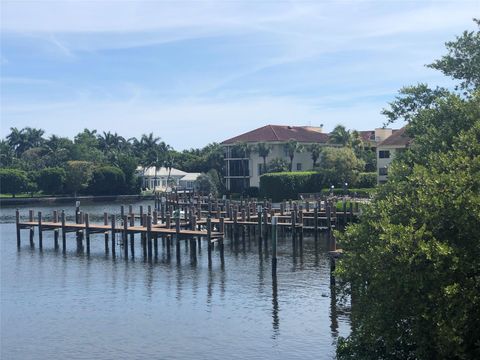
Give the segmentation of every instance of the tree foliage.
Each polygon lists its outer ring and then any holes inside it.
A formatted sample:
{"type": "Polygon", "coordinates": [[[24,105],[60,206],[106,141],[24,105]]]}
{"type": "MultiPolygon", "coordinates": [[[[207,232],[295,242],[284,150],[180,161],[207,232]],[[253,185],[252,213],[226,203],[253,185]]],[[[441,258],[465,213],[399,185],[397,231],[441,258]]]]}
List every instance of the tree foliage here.
{"type": "Polygon", "coordinates": [[[91,162],[83,161],[68,161],[66,165],[66,177],[65,184],[66,190],[76,196],[79,191],[86,189],[90,180],[93,167],[93,165],[91,162]]]}
{"type": "Polygon", "coordinates": [[[3,193],[7,193],[12,194],[13,198],[17,194],[22,192],[28,190],[29,180],[26,172],[21,170],[15,169],[10,169],[6,168],[4,169],[0,169],[0,191],[3,193]]]}
{"type": "MultiPolygon", "coordinates": [[[[407,132],[413,139],[411,148],[395,159],[389,173],[389,181],[380,190],[371,205],[367,207],[359,223],[348,227],[345,233],[339,235],[339,242],[345,252],[337,270],[343,290],[352,295],[352,334],[346,339],[340,340],[337,353],[339,359],[480,359],[480,339],[477,332],[480,318],[480,92],[474,79],[479,73],[465,72],[465,62],[440,62],[434,63],[443,71],[443,66],[452,66],[445,73],[461,80],[460,88],[468,93],[450,93],[445,90],[433,91],[426,86],[417,86],[399,96],[385,115],[391,119],[402,117],[408,121],[407,132]]],[[[478,47],[467,49],[462,43],[467,33],[456,42],[447,44],[450,52],[458,47],[473,53],[461,55],[466,58],[478,56],[478,47]]]]}
{"type": "MultiPolygon", "coordinates": [[[[479,88],[480,84],[480,31],[465,31],[462,35],[457,37],[455,41],[451,41],[446,43],[448,54],[427,66],[441,71],[446,75],[461,81],[457,88],[463,90],[467,93],[479,88]]],[[[480,27],[480,20],[473,19],[479,29],[480,27]]]]}
{"type": "Polygon", "coordinates": [[[62,193],[66,177],[66,171],[62,168],[57,167],[55,168],[45,168],[39,171],[36,178],[36,182],[40,190],[47,194],[55,194],[62,193]]]}
{"type": "Polygon", "coordinates": [[[113,195],[118,194],[118,189],[125,189],[126,185],[125,180],[125,175],[121,169],[117,167],[111,166],[103,166],[94,169],[92,173],[92,177],[88,187],[91,194],[96,195],[113,195]]]}
{"type": "Polygon", "coordinates": [[[358,174],[364,169],[364,162],[358,159],[352,149],[347,147],[337,148],[328,147],[323,150],[320,171],[327,174],[327,181],[332,185],[341,186],[346,182],[349,184],[354,184],[357,180],[358,174]]]}

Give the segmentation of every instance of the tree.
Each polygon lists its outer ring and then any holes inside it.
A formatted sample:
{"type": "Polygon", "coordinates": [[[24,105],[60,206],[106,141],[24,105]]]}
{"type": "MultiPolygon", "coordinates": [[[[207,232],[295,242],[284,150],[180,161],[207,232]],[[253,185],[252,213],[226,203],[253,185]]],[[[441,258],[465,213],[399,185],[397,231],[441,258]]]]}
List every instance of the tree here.
{"type": "Polygon", "coordinates": [[[198,191],[202,194],[206,195],[210,194],[214,196],[217,196],[217,189],[214,182],[211,177],[207,174],[202,174],[197,178],[196,182],[198,191]]]}
{"type": "Polygon", "coordinates": [[[315,168],[317,164],[317,162],[321,154],[323,147],[319,144],[310,144],[307,149],[310,152],[313,163],[313,168],[315,168]]]}
{"type": "Polygon", "coordinates": [[[330,143],[345,146],[349,143],[350,139],[350,132],[342,125],[337,125],[329,135],[329,141],[330,143]]]}
{"type": "Polygon", "coordinates": [[[279,158],[274,158],[268,163],[267,167],[267,171],[268,173],[285,172],[289,171],[289,164],[285,159],[279,158]]]}
{"type": "Polygon", "coordinates": [[[267,143],[261,142],[257,144],[254,150],[258,153],[261,158],[262,156],[263,162],[263,172],[265,173],[267,172],[267,168],[266,159],[268,156],[271,150],[271,148],[267,143]]]}
{"type": "Polygon", "coordinates": [[[243,177],[242,188],[242,193],[246,192],[245,191],[245,186],[249,164],[249,160],[252,150],[253,150],[252,146],[245,142],[238,142],[234,144],[233,149],[237,153],[239,157],[241,157],[240,161],[241,169],[243,177]],[[246,159],[246,164],[245,162],[246,159]]]}
{"type": "Polygon", "coordinates": [[[364,163],[356,157],[352,149],[347,147],[337,148],[328,147],[323,150],[322,155],[322,161],[321,170],[326,176],[326,181],[336,186],[342,186],[345,182],[351,184],[355,183],[359,172],[363,170],[364,166],[364,163]]]}
{"type": "MultiPolygon", "coordinates": [[[[449,53],[440,59],[427,66],[441,71],[446,75],[461,81],[457,88],[467,91],[467,93],[479,88],[480,84],[480,31],[465,31],[461,36],[457,37],[455,41],[447,42],[446,47],[449,53]]],[[[479,29],[480,27],[480,20],[473,19],[479,29]]]]}
{"type": "Polygon", "coordinates": [[[292,139],[290,139],[284,146],[290,160],[290,171],[293,171],[293,162],[295,154],[295,153],[299,153],[303,151],[303,146],[296,141],[292,139]]]}
{"type": "MultiPolygon", "coordinates": [[[[390,115],[408,118],[407,131],[413,138],[411,147],[395,159],[389,171],[389,180],[379,191],[370,206],[366,207],[360,222],[348,227],[344,234],[338,234],[344,254],[337,271],[344,291],[352,294],[352,332],[348,338],[339,341],[337,354],[340,359],[471,359],[480,358],[480,342],[478,336],[478,326],[480,319],[480,190],[480,93],[477,80],[480,74],[468,72],[462,77],[466,62],[448,63],[452,66],[446,74],[462,80],[459,88],[464,92],[460,94],[444,92],[434,94],[428,87],[415,87],[415,91],[398,97],[389,110],[390,115]]],[[[469,49],[470,54],[464,58],[478,56],[478,47],[469,49]]],[[[463,38],[457,38],[459,47],[463,38]]],[[[446,44],[455,49],[456,44],[446,44]]]]}
{"type": "Polygon", "coordinates": [[[0,193],[7,193],[12,194],[13,198],[17,194],[27,190],[29,181],[28,178],[27,173],[24,171],[16,169],[0,169],[0,193]]]}
{"type": "Polygon", "coordinates": [[[78,192],[87,188],[89,181],[91,177],[93,165],[89,162],[85,161],[68,161],[65,169],[66,171],[66,177],[65,184],[66,190],[72,193],[76,197],[78,192]]]}
{"type": "Polygon", "coordinates": [[[0,167],[4,168],[12,165],[14,156],[14,153],[7,140],[0,140],[0,167]]]}
{"type": "Polygon", "coordinates": [[[64,169],[56,167],[57,168],[47,168],[40,170],[37,176],[36,181],[38,188],[42,191],[47,194],[57,194],[63,192],[63,189],[66,177],[66,173],[64,169]]]}
{"type": "Polygon", "coordinates": [[[94,169],[92,175],[91,180],[88,186],[88,190],[90,194],[97,195],[112,195],[123,194],[125,187],[125,176],[123,172],[120,168],[112,166],[102,166],[94,169]]]}
{"type": "Polygon", "coordinates": [[[27,127],[21,130],[14,128],[10,128],[11,132],[7,137],[8,142],[18,158],[27,150],[33,148],[42,146],[45,140],[43,138],[44,130],[27,127]]]}

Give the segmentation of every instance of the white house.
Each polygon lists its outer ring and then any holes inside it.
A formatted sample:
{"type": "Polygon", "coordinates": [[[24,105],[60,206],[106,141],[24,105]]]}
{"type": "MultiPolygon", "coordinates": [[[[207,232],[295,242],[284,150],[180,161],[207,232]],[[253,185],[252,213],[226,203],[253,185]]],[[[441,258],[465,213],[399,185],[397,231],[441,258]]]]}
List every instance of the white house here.
{"type": "Polygon", "coordinates": [[[188,173],[178,169],[173,168],[169,169],[162,167],[158,168],[152,167],[145,168],[139,167],[137,169],[137,175],[142,178],[142,187],[148,189],[158,191],[163,191],[174,188],[190,189],[194,189],[196,180],[200,175],[200,173],[188,173]]]}
{"type": "Polygon", "coordinates": [[[401,128],[401,129],[392,131],[391,135],[377,145],[377,182],[381,184],[386,182],[388,177],[388,169],[390,164],[394,158],[397,154],[403,151],[410,145],[411,139],[405,133],[405,127],[401,128]]]}

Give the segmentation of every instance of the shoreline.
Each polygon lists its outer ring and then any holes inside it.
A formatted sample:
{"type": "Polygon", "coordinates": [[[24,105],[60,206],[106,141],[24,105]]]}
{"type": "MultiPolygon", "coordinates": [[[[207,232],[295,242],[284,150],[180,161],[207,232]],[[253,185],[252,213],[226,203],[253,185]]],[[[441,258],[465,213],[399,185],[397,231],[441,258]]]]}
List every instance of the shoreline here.
{"type": "Polygon", "coordinates": [[[36,197],[24,198],[0,198],[0,207],[7,207],[20,205],[37,204],[46,204],[44,205],[53,204],[67,203],[71,202],[80,201],[90,203],[109,201],[115,202],[126,201],[154,200],[154,195],[106,195],[102,196],[81,196],[73,197],[75,196],[63,197],[42,197],[34,198],[36,197]]]}

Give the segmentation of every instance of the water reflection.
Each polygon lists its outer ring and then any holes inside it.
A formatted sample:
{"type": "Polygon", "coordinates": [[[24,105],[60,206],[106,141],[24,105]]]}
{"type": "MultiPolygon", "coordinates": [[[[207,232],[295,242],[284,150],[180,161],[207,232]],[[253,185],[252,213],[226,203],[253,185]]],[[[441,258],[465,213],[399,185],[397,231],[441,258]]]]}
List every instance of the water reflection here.
{"type": "Polygon", "coordinates": [[[272,276],[272,320],[273,334],[273,338],[277,338],[280,334],[280,325],[279,310],[278,293],[277,276],[272,276]]]}
{"type": "MultiPolygon", "coordinates": [[[[17,252],[14,226],[1,227],[2,239],[11,239],[11,242],[2,242],[2,316],[2,358],[29,358],[18,340],[9,334],[22,333],[36,349],[36,358],[66,359],[68,351],[81,351],[80,345],[90,344],[91,357],[103,360],[109,358],[123,358],[135,353],[142,357],[172,357],[167,349],[178,349],[175,357],[189,359],[205,358],[224,359],[234,353],[243,358],[254,358],[261,352],[265,358],[295,358],[315,359],[330,358],[334,355],[333,343],[337,336],[348,334],[348,317],[339,307],[335,287],[329,287],[329,268],[325,250],[328,246],[321,235],[317,241],[307,236],[294,242],[291,234],[282,232],[278,244],[278,275],[272,278],[269,246],[270,238],[255,236],[248,230],[235,239],[226,239],[223,249],[220,242],[213,248],[211,265],[196,239],[191,242],[185,239],[185,248],[178,253],[174,242],[172,251],[180,258],[171,262],[170,243],[163,238],[154,261],[142,256],[144,249],[139,236],[130,238],[130,255],[125,259],[123,248],[118,247],[115,258],[104,250],[104,234],[91,234],[91,253],[85,252],[86,238],[82,237],[82,245],[77,247],[75,233],[69,234],[65,254],[55,249],[53,232],[44,233],[43,253],[31,248],[26,240],[17,252]],[[73,335],[58,344],[56,352],[43,345],[46,338],[55,339],[69,330],[73,335]],[[117,341],[119,329],[139,329],[126,342],[117,341]],[[73,312],[72,307],[84,302],[89,314],[73,312]],[[179,348],[178,343],[181,338],[189,339],[188,344],[179,348]],[[91,332],[92,327],[103,334],[101,340],[91,332]],[[100,351],[105,343],[114,345],[105,352],[100,351]],[[162,347],[146,344],[155,344],[162,338],[162,347]],[[153,301],[163,306],[150,306],[153,301]],[[56,325],[46,327],[46,323],[56,325]]],[[[22,238],[28,239],[29,235],[26,231],[22,238]]],[[[110,252],[112,238],[108,238],[110,252]]]]}

